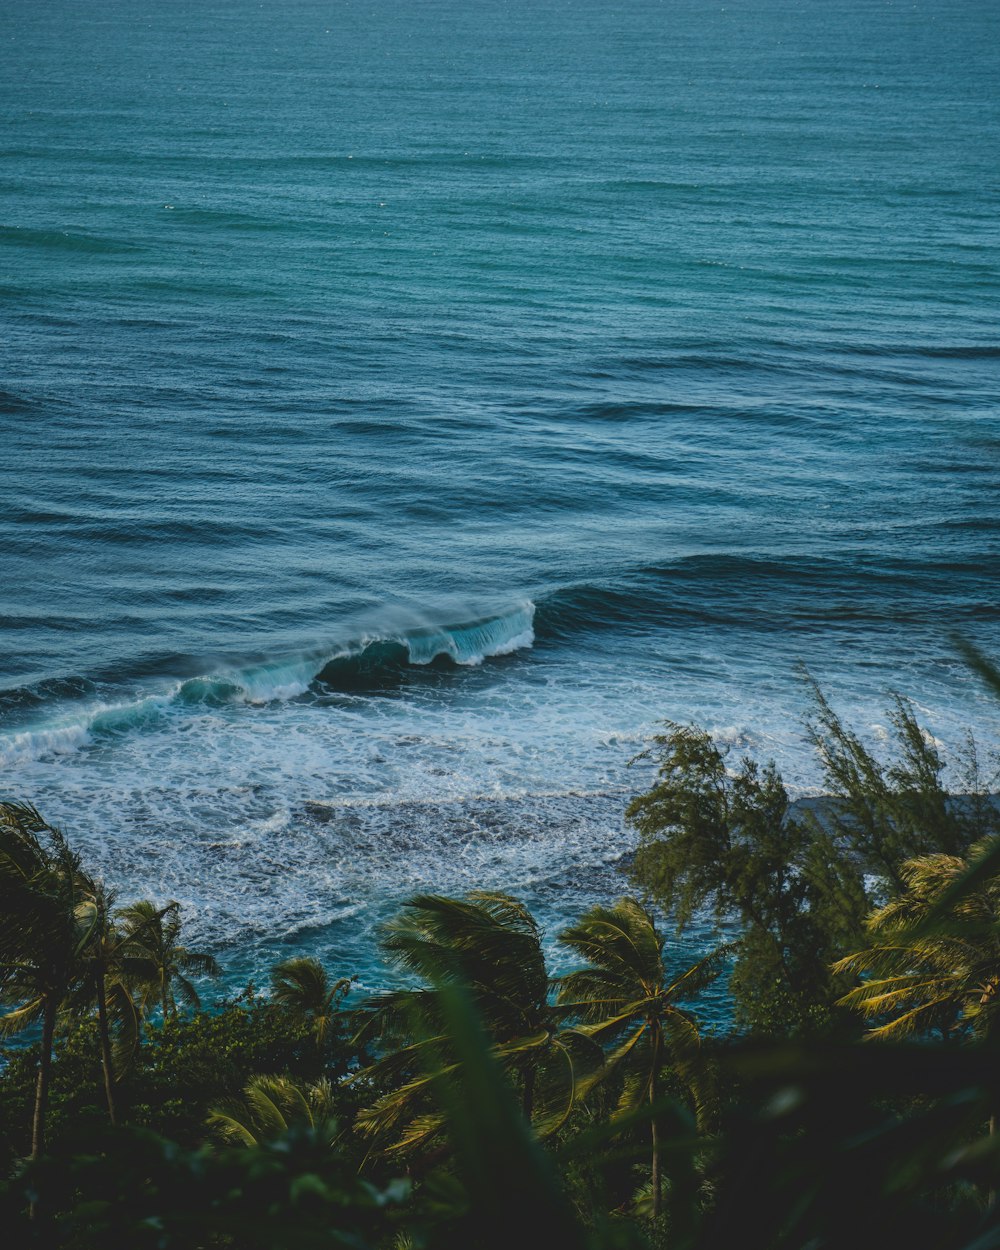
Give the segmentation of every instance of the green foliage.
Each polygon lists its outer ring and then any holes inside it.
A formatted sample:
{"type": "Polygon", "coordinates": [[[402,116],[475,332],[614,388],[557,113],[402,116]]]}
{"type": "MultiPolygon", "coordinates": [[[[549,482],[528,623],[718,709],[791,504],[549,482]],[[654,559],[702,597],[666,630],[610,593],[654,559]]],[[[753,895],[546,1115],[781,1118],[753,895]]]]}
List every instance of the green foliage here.
{"type": "Polygon", "coordinates": [[[112,1135],[95,1135],[84,1149],[67,1159],[41,1161],[12,1182],[0,1184],[0,1213],[11,1245],[71,1250],[107,1250],[114,1246],[133,1250],[202,1250],[224,1246],[239,1250],[327,1250],[331,1247],[376,1250],[392,1231],[396,1210],[405,1200],[409,1189],[402,1179],[379,1187],[358,1176],[354,1162],[331,1151],[323,1135],[304,1127],[253,1149],[189,1150],[140,1129],[122,1129],[112,1135]],[[24,1213],[29,1195],[35,1201],[38,1213],[30,1222],[24,1213]]]}
{"type": "Polygon", "coordinates": [[[944,763],[934,739],[920,727],[910,703],[897,696],[887,715],[892,732],[893,757],[887,761],[878,760],[851,729],[842,723],[816,684],[809,679],[814,713],[806,728],[822,765],[831,801],[823,806],[824,823],[832,835],[834,845],[856,856],[865,871],[876,875],[890,891],[904,888],[901,866],[908,859],[935,853],[963,855],[974,842],[998,829],[998,814],[982,772],[973,741],[968,739],[963,758],[958,760],[961,794],[958,802],[942,785],[944,763]]]}
{"type": "Polygon", "coordinates": [[[595,906],[575,925],[560,934],[560,941],[587,962],[586,966],[558,979],[557,1003],[579,1032],[609,1048],[604,1063],[591,1079],[590,1086],[615,1076],[621,1070],[628,1072],[618,1105],[619,1112],[630,1110],[643,1101],[655,1101],[658,1082],[665,1068],[674,1071],[687,1086],[695,1113],[707,1113],[703,1066],[700,1062],[700,1037],[696,1018],[686,1006],[723,973],[726,950],[719,950],[682,971],[668,971],[664,961],[664,944],[650,912],[634,899],[624,897],[611,907],[595,906]]]}
{"type": "Polygon", "coordinates": [[[86,952],[98,928],[99,916],[90,882],[83,875],[80,862],[60,832],[47,824],[32,805],[0,802],[0,1002],[9,1009],[0,1018],[0,1037],[8,1037],[40,1023],[42,1033],[32,1119],[32,1154],[38,1156],[45,1148],[51,1053],[57,1013],[68,995],[87,979],[86,952]]]}
{"type": "Polygon", "coordinates": [[[697,1248],[736,1245],[752,1250],[879,1250],[902,1244],[914,1250],[980,1250],[1000,1244],[1000,1213],[988,1200],[1000,1177],[1000,1142],[985,1131],[1000,1088],[994,1049],[944,1046],[738,1044],[731,1046],[721,1061],[740,1091],[713,1143],[710,1176],[714,1198],[691,1245],[697,1248]]]}
{"type": "MultiPolygon", "coordinates": [[[[249,1079],[261,1072],[280,1072],[307,1077],[315,1074],[314,1043],[307,1026],[290,1019],[249,988],[236,998],[218,1005],[214,1010],[149,1025],[136,1061],[119,1087],[123,1113],[131,1123],[156,1129],[190,1148],[202,1143],[206,1135],[205,1119],[211,1106],[221,1100],[238,1096],[249,1079]]],[[[101,1090],[96,1021],[84,1019],[56,1041],[50,1095],[51,1147],[56,1153],[68,1147],[77,1127],[85,1125],[90,1129],[100,1117],[101,1090]]],[[[27,1154],[30,1113],[37,1062],[37,1047],[7,1052],[0,1088],[0,1138],[12,1156],[27,1154]]],[[[352,1105],[348,1092],[338,1093],[337,1113],[348,1114],[352,1105]]],[[[330,1071],[344,1070],[346,1050],[330,1055],[336,1065],[330,1071]]]]}
{"type": "Polygon", "coordinates": [[[734,772],[728,771],[723,753],[706,732],[671,723],[646,754],[657,760],[657,778],[651,790],[630,802],[626,814],[641,836],[630,875],[669,912],[681,931],[699,911],[710,911],[722,927],[738,923],[742,931],[731,987],[741,1021],[745,1026],[800,1033],[832,997],[829,962],[844,949],[845,937],[859,933],[866,905],[860,866],[832,850],[829,840],[818,824],[793,817],[787,794],[773,764],[763,768],[744,758],[734,772]]]}
{"type": "MultiPolygon", "coordinates": [[[[221,1099],[237,1097],[251,1078],[259,1073],[282,1073],[305,1078],[315,1074],[314,1043],[308,1026],[275,1009],[251,986],[234,999],[226,1001],[215,1010],[188,1017],[178,1016],[150,1029],[142,1051],[142,1063],[131,1078],[134,1122],[150,1125],[190,1146],[204,1140],[206,1117],[211,1106],[221,1099]]],[[[339,1055],[337,1060],[342,1068],[346,1057],[339,1055]]]]}
{"type": "MultiPolygon", "coordinates": [[[[80,1021],[55,1041],[48,1094],[46,1148],[51,1153],[60,1153],[79,1133],[102,1129],[107,1119],[100,1074],[96,1020],[80,1021]]],[[[40,1043],[0,1051],[1,1072],[0,1091],[0,1174],[17,1159],[30,1153],[32,1139],[32,1114],[36,1093],[40,1043]]]]}
{"type": "Polygon", "coordinates": [[[41,1023],[42,1037],[38,1057],[32,1125],[32,1155],[38,1155],[44,1147],[48,1112],[52,1048],[58,1016],[79,1018],[96,1009],[98,1046],[108,1113],[113,1124],[119,1115],[119,1078],[135,1057],[139,1043],[140,1021],[150,984],[154,982],[165,1014],[173,980],[184,966],[215,972],[214,959],[190,954],[175,945],[180,926],[175,904],[158,911],[151,903],[139,903],[124,911],[124,923],[117,924],[114,892],[86,872],[61,833],[47,824],[33,806],[0,802],[0,1002],[9,1008],[0,1018],[0,1036],[9,1036],[41,1023]],[[163,950],[157,951],[154,939],[158,934],[163,950]]]}
{"type": "Polygon", "coordinates": [[[984,1197],[1000,1176],[1000,1144],[982,1131],[1000,1090],[996,1052],[990,1048],[731,1045],[720,1062],[741,1089],[712,1138],[699,1138],[683,1108],[666,1098],[645,1110],[662,1123],[666,1211],[659,1224],[633,1218],[603,1209],[588,1228],[574,1215],[559,1179],[585,1159],[602,1167],[611,1135],[622,1127],[596,1123],[555,1155],[545,1153],[528,1129],[467,998],[450,987],[441,994],[442,1023],[459,1067],[439,1091],[457,1171],[437,1166],[412,1193],[402,1181],[373,1183],[324,1135],[302,1127],[262,1145],[236,1150],[190,1151],[136,1129],[92,1133],[73,1157],[42,1162],[0,1186],[0,1215],[11,1244],[83,1250],[100,1247],[299,1247],[344,1246],[372,1250],[402,1245],[437,1250],[564,1247],[568,1250],[636,1250],[644,1245],[696,1250],[736,1245],[754,1250],[876,1250],[902,1243],[912,1250],[971,1250],[995,1244],[1000,1223],[984,1197]],[[35,1198],[41,1218],[25,1219],[28,1196],[35,1198]],[[707,1161],[708,1185],[698,1182],[703,1161],[707,1161]]]}
{"type": "Polygon", "coordinates": [[[399,916],[384,928],[382,945],[398,966],[431,985],[462,983],[468,987],[495,1040],[502,1042],[534,1032],[547,1014],[548,977],[537,923],[523,904],[505,894],[475,891],[461,900],[423,894],[404,904],[399,916]]]}
{"type": "Polygon", "coordinates": [[[454,1075],[440,1085],[439,1093],[445,1110],[445,1121],[465,1191],[465,1217],[438,1233],[432,1244],[458,1247],[476,1246],[486,1250],[507,1250],[514,1246],[558,1246],[562,1250],[585,1250],[589,1242],[561,1188],[558,1174],[518,1108],[475,1011],[472,998],[452,983],[441,986],[439,1003],[449,1051],[456,1059],[454,1075]]]}
{"type": "Polygon", "coordinates": [[[793,810],[775,768],[728,761],[706,733],[670,724],[651,746],[657,780],[628,810],[642,840],[632,873],[682,929],[704,911],[739,931],[732,983],[741,1022],[771,1039],[731,1037],[703,1045],[693,1003],[729,958],[722,949],[686,969],[670,969],[652,912],[633,898],[593,908],[560,936],[582,965],[550,984],[539,930],[527,907],[505,894],[414,898],[385,932],[386,947],[413,985],[346,1012],[346,980],[334,981],[315,959],[289,959],[273,970],[270,1000],[253,990],[202,1012],[191,974],[212,974],[215,962],[182,946],[178,905],[114,907],[114,896],[85,872],[63,838],[28,805],[0,804],[0,991],[9,1033],[45,1024],[40,1044],[6,1052],[0,1083],[0,1219],[11,1244],[83,1250],[112,1247],[352,1247],[356,1250],[498,1250],[558,1246],[573,1250],[842,1250],[905,1244],[911,1250],[981,1250],[1000,1245],[1000,1137],[994,1132],[1000,1100],[1000,834],[972,750],[960,803],[943,791],[941,758],[904,701],[893,708],[894,758],[877,760],[815,690],[812,734],[832,791],[829,801],[793,810]],[[815,1040],[830,1027],[832,996],[869,1019],[877,1045],[815,1040]],[[117,1039],[135,1060],[111,1086],[110,1043],[117,1039]],[[101,1105],[101,1060],[108,1103],[129,1125],[110,1133],[101,1105]],[[48,1151],[41,1152],[37,1108],[48,1111],[48,1151]],[[410,1182],[397,1179],[403,1149],[410,1182]]]}
{"type": "Polygon", "coordinates": [[[942,783],[943,762],[934,741],[920,727],[909,703],[897,698],[889,714],[893,751],[887,762],[877,759],[835,713],[817,686],[810,681],[814,710],[806,729],[823,765],[829,795],[793,811],[777,770],[744,758],[733,768],[708,733],[671,723],[644,755],[657,763],[653,788],[633,800],[625,814],[641,836],[631,875],[685,929],[696,913],[710,912],[722,927],[738,926],[737,959],[730,985],[739,1025],[761,1035],[810,1035],[839,1025],[830,1004],[850,988],[849,968],[835,961],[863,944],[863,922],[872,904],[904,886],[903,862],[926,853],[964,854],[974,841],[997,829],[998,811],[989,795],[971,740],[961,761],[963,795],[950,797],[942,783]]]}
{"type": "MultiPolygon", "coordinates": [[[[90,917],[77,892],[81,862],[59,830],[49,826],[31,804],[0,802],[0,934],[0,989],[6,1002],[19,995],[60,993],[71,980],[77,948],[88,937],[90,917]]],[[[20,1021],[6,1025],[7,1034],[20,1028],[20,1021]]]]}

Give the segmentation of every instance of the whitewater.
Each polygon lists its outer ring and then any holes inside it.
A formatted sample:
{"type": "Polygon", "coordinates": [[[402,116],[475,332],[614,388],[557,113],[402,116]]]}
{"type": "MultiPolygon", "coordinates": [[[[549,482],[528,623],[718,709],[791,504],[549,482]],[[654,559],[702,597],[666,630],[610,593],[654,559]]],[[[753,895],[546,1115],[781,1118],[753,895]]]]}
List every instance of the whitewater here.
{"type": "Polygon", "coordinates": [[[921,722],[950,756],[973,730],[985,756],[1000,743],[997,706],[959,656],[956,636],[1000,656],[998,465],[1000,454],[999,14],[973,0],[895,5],[636,1],[617,12],[593,0],[471,7],[447,0],[400,6],[178,1],[137,19],[134,5],[47,6],[3,0],[0,54],[0,434],[0,793],[35,802],[124,896],[181,900],[191,942],[213,948],[234,987],[291,953],[312,952],[365,989],[386,983],[373,935],[402,899],[419,890],[509,889],[535,907],[549,937],[594,900],[616,897],[634,840],[622,812],[652,774],[639,754],[665,719],[702,724],[732,753],[775,759],[794,795],[816,792],[823,780],[807,741],[805,668],[870,744],[885,744],[891,691],[913,698],[921,722]]]}

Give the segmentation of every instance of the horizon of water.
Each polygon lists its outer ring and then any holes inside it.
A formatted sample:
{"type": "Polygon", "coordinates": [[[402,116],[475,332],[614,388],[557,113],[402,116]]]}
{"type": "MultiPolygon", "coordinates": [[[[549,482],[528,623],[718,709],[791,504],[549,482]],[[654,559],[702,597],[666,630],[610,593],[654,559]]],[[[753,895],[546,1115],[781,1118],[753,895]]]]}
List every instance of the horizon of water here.
{"type": "Polygon", "coordinates": [[[506,4],[193,1],[39,5],[0,0],[0,417],[7,479],[0,512],[0,793],[34,801],[125,896],[181,900],[191,942],[212,945],[236,982],[295,952],[312,952],[371,988],[385,977],[372,941],[378,923],[412,892],[505,888],[529,900],[551,935],[587,905],[625,890],[617,869],[635,842],[622,811],[650,774],[627,766],[664,719],[702,724],[733,750],[776,760],[795,795],[823,783],[806,739],[803,663],[867,741],[885,743],[890,690],[912,697],[924,726],[950,753],[968,729],[995,748],[997,709],[955,652],[955,632],[997,655],[1000,426],[1000,99],[1000,12],[980,4],[754,1],[506,4]]]}

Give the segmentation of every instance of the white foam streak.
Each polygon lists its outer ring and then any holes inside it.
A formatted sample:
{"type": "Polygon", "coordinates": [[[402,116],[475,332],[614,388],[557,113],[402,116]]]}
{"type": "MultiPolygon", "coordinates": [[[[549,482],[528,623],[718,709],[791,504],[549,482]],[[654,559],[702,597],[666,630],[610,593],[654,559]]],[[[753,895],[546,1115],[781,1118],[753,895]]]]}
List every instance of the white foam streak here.
{"type": "Polygon", "coordinates": [[[232,675],[231,679],[241,692],[241,701],[251,704],[262,704],[274,701],[287,701],[303,694],[307,691],[318,670],[315,660],[304,660],[283,665],[267,666],[260,669],[232,675]]]}
{"type": "Polygon", "coordinates": [[[41,726],[0,737],[0,765],[9,766],[54,756],[67,755],[91,744],[95,734],[119,732],[158,720],[171,701],[169,696],[156,696],[125,703],[92,705],[73,716],[64,716],[41,726]]]}
{"type": "Polygon", "coordinates": [[[89,722],[61,727],[54,726],[43,730],[22,732],[0,738],[0,766],[11,766],[48,756],[64,755],[75,751],[90,742],[89,722]]]}

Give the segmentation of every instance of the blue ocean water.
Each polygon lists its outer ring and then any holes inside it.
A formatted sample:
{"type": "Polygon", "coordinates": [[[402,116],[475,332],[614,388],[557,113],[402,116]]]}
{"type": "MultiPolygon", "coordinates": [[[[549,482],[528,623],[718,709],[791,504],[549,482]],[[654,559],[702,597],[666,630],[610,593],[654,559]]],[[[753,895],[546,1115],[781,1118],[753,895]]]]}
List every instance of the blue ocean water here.
{"type": "Polygon", "coordinates": [[[649,774],[626,766],[662,718],[698,722],[741,750],[776,759],[797,793],[821,783],[802,730],[804,662],[859,731],[878,742],[890,688],[914,697],[925,726],[949,749],[969,730],[996,746],[998,711],[955,655],[951,631],[1000,652],[998,470],[1000,444],[1000,9],[977,0],[726,0],[515,0],[486,7],[451,0],[103,1],[0,0],[0,415],[5,483],[0,512],[0,788],[35,802],[127,896],[177,897],[185,906],[192,940],[212,944],[235,979],[302,949],[378,985],[372,930],[400,898],[418,889],[510,888],[536,905],[550,932],[592,900],[621,891],[614,867],[633,844],[621,811],[649,774]]]}

